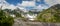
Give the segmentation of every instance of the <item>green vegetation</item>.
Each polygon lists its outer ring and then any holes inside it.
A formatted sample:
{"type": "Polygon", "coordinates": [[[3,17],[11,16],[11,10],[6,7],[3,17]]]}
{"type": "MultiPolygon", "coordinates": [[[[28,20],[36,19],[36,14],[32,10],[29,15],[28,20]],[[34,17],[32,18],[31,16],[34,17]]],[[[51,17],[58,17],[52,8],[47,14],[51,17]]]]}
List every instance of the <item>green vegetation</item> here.
{"type": "Polygon", "coordinates": [[[12,26],[14,22],[14,21],[13,17],[12,17],[8,15],[3,11],[1,9],[0,14],[0,26],[12,26]]]}
{"type": "Polygon", "coordinates": [[[37,20],[41,22],[54,22],[52,23],[60,22],[60,4],[58,4],[53,6],[52,6],[49,8],[40,12],[37,17],[37,20]]]}

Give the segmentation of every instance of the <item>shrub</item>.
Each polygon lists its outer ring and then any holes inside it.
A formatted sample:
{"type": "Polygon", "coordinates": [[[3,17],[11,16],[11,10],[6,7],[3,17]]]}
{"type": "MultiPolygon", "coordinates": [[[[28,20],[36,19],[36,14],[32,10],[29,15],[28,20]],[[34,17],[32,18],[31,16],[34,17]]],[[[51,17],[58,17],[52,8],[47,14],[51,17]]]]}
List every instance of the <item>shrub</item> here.
{"type": "Polygon", "coordinates": [[[10,16],[5,14],[3,11],[0,11],[0,26],[12,26],[14,22],[14,21],[13,17],[10,16]]]}

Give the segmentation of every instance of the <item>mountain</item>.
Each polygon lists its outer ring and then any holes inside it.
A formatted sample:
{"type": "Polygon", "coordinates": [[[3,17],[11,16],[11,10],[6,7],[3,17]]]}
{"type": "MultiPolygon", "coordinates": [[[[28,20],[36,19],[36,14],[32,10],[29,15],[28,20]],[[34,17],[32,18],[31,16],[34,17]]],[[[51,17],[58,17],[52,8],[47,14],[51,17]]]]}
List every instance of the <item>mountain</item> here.
{"type": "Polygon", "coordinates": [[[60,4],[55,4],[57,5],[54,5],[47,9],[40,12],[37,17],[37,20],[41,22],[60,22],[60,4]]]}

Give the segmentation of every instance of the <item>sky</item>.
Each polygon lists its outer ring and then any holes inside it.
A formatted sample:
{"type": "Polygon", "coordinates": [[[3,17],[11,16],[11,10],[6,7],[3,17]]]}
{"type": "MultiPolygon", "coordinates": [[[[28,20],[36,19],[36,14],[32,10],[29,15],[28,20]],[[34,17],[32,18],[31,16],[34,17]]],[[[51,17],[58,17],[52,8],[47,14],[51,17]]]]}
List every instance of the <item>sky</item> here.
{"type": "Polygon", "coordinates": [[[22,3],[22,0],[6,0],[8,3],[16,5],[18,3],[22,3]]]}
{"type": "Polygon", "coordinates": [[[59,1],[60,3],[60,0],[0,0],[0,6],[4,5],[3,6],[3,10],[4,9],[8,8],[6,9],[12,9],[12,10],[17,8],[17,7],[23,10],[23,9],[26,10],[34,9],[38,9],[42,10],[43,9],[47,9],[51,6],[56,5],[54,4],[60,4],[59,1]],[[2,4],[2,2],[3,2],[3,3],[2,4]]]}

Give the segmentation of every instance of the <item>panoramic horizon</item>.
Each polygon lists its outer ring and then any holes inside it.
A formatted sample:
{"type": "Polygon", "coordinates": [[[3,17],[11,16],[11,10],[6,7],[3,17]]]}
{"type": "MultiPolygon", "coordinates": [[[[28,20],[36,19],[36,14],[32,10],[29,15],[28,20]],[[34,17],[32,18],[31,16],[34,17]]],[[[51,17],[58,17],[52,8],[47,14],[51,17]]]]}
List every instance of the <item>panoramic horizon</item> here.
{"type": "Polygon", "coordinates": [[[3,1],[3,8],[1,9],[12,9],[12,10],[17,8],[18,7],[20,9],[27,9],[25,10],[29,9],[27,10],[34,9],[38,9],[42,10],[43,9],[47,9],[51,6],[55,5],[56,4],[60,4],[59,2],[60,0],[56,1],[57,0],[0,0],[1,3],[0,4],[1,7],[3,1]]]}
{"type": "Polygon", "coordinates": [[[13,9],[12,10],[17,8],[18,7],[20,9],[38,9],[42,10],[43,9],[47,9],[51,6],[56,4],[60,4],[59,2],[60,0],[56,1],[57,0],[0,0],[1,3],[0,4],[1,7],[3,1],[3,9],[7,9],[5,8],[9,9],[13,9]]]}
{"type": "Polygon", "coordinates": [[[60,0],[0,0],[0,26],[60,26],[60,0]]]}

